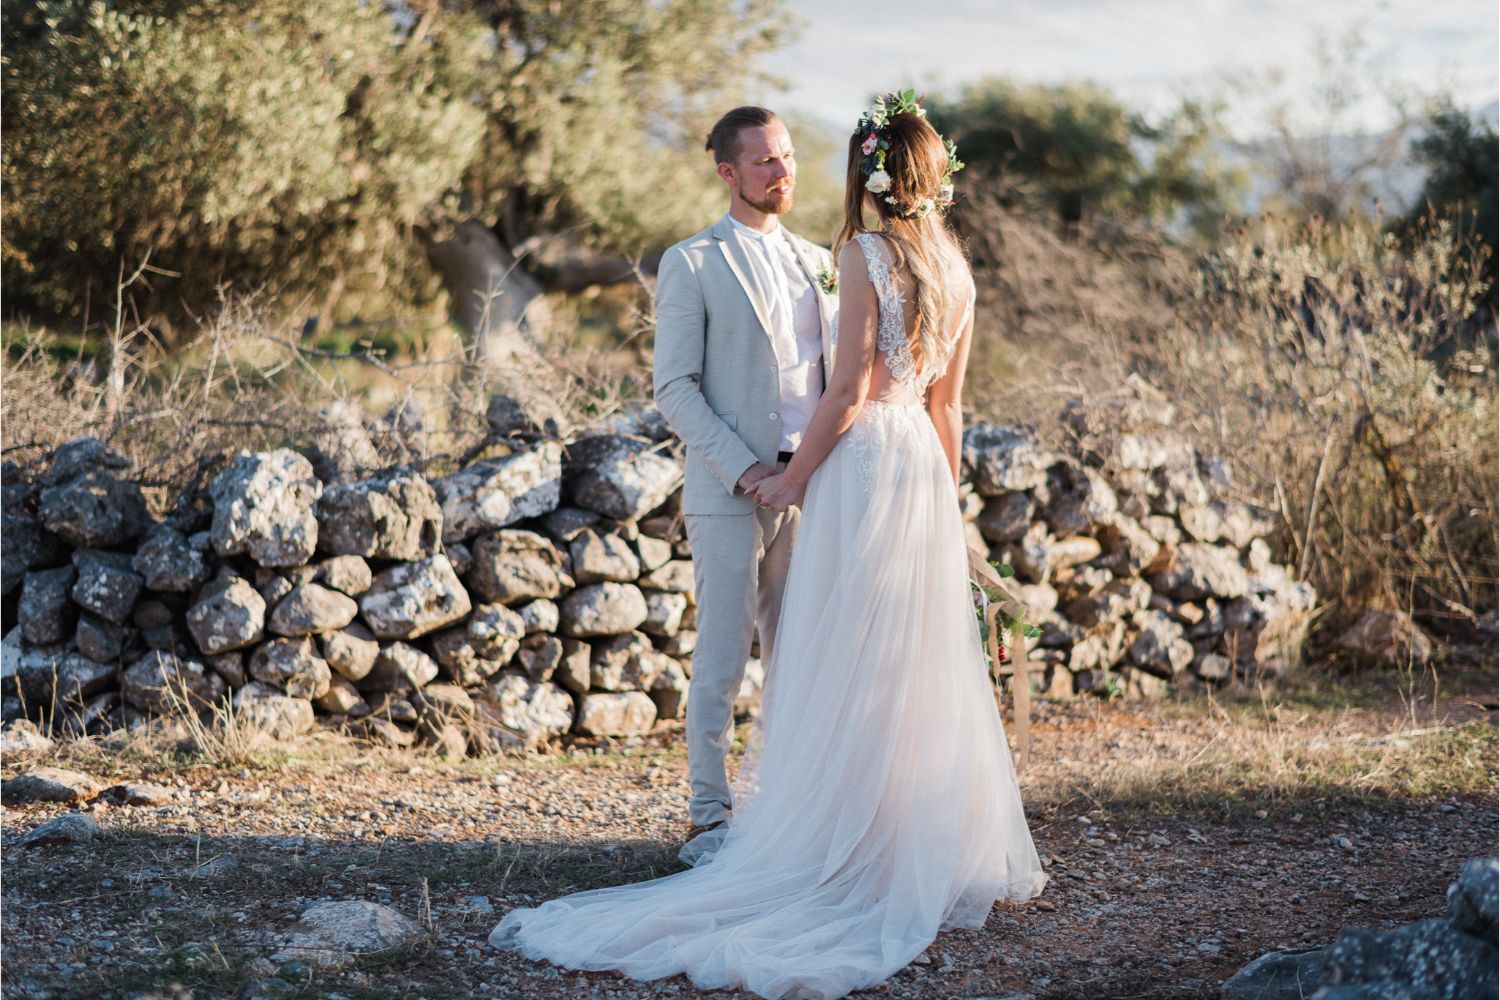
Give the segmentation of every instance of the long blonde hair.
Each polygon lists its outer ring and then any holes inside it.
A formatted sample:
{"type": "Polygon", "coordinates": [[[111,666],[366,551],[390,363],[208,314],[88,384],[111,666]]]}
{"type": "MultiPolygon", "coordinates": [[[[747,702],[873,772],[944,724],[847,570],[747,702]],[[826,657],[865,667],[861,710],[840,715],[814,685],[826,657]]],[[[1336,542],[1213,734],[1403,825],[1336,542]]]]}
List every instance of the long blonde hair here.
{"type": "Polygon", "coordinates": [[[888,195],[913,206],[923,199],[937,199],[947,169],[948,153],[942,139],[926,119],[910,113],[895,115],[881,130],[890,145],[884,167],[891,180],[887,193],[873,196],[880,227],[873,230],[864,225],[865,177],[861,169],[863,134],[854,134],[849,141],[844,221],[833,247],[835,258],[844,245],[862,232],[877,232],[887,240],[892,256],[893,269],[908,267],[916,286],[917,320],[908,340],[918,372],[926,372],[930,366],[946,365],[958,339],[961,302],[960,289],[967,286],[968,267],[963,250],[942,211],[933,211],[920,218],[907,218],[885,200],[888,195]]]}

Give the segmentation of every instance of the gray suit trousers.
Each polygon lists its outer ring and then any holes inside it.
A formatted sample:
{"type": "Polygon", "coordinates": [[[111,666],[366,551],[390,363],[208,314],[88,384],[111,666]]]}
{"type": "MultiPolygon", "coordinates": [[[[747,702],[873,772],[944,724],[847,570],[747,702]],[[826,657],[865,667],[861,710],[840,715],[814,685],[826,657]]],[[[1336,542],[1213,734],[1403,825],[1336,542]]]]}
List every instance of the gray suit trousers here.
{"type": "Polygon", "coordinates": [[[693,657],[686,718],[691,784],[690,820],[698,826],[726,819],[733,806],[724,760],[732,738],[734,701],[743,681],[755,626],[759,626],[761,663],[769,666],[800,510],[794,507],[782,514],[760,509],[748,514],[687,514],[685,520],[694,565],[698,638],[693,657]]]}

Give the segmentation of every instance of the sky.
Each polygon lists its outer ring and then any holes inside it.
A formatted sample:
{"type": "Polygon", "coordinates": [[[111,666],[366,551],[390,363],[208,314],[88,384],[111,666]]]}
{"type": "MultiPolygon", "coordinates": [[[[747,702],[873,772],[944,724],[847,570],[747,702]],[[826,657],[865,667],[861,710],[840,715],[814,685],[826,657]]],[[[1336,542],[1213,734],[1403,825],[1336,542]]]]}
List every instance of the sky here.
{"type": "MultiPolygon", "coordinates": [[[[1500,3],[1490,0],[977,0],[784,0],[800,31],[790,44],[763,59],[761,68],[785,81],[786,90],[767,89],[755,96],[776,110],[790,110],[835,124],[853,123],[874,92],[911,85],[928,92],[949,93],[984,76],[1005,75],[1036,84],[1088,79],[1106,86],[1131,107],[1163,114],[1186,96],[1222,95],[1229,103],[1228,126],[1236,138],[1248,140],[1265,131],[1265,108],[1282,94],[1302,108],[1318,77],[1314,49],[1320,37],[1336,40],[1355,30],[1363,39],[1362,60],[1398,88],[1424,93],[1449,91],[1462,107],[1477,112],[1494,104],[1500,90],[1500,3]],[[1286,74],[1280,89],[1267,84],[1264,73],[1275,70],[1286,74]]],[[[1372,91],[1340,120],[1349,131],[1379,130],[1393,119],[1387,103],[1372,91]]],[[[1321,131],[1322,116],[1303,118],[1308,131],[1321,131]]]]}

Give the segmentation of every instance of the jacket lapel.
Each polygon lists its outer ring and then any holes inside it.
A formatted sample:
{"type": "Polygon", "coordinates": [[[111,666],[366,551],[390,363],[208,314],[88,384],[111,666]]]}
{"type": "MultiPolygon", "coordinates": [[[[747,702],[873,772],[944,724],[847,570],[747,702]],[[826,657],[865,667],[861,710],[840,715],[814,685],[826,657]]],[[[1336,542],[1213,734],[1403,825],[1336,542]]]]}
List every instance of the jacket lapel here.
{"type": "Polygon", "coordinates": [[[748,298],[764,332],[770,337],[769,309],[762,290],[748,278],[750,266],[742,245],[734,233],[732,224],[726,214],[713,228],[713,234],[731,270],[748,298]]]}

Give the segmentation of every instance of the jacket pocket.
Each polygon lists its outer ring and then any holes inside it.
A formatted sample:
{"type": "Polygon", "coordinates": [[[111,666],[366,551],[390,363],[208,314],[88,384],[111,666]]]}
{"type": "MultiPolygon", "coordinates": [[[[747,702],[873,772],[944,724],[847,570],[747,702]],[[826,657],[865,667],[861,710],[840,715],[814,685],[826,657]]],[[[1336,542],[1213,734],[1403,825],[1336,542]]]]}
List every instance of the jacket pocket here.
{"type": "Polygon", "coordinates": [[[731,430],[737,430],[737,416],[733,413],[716,413],[714,414],[725,423],[731,430]]]}

